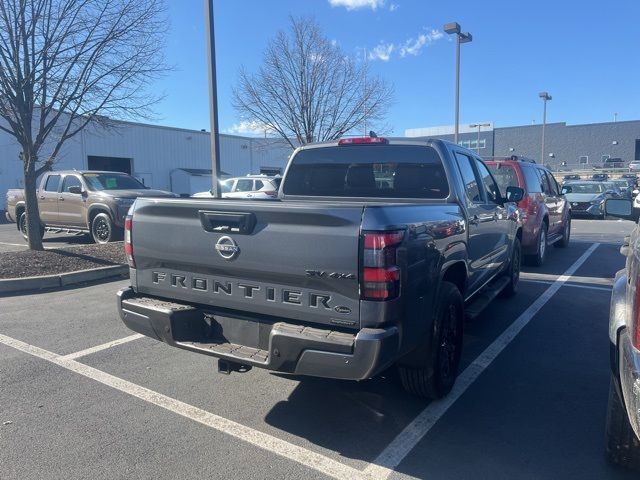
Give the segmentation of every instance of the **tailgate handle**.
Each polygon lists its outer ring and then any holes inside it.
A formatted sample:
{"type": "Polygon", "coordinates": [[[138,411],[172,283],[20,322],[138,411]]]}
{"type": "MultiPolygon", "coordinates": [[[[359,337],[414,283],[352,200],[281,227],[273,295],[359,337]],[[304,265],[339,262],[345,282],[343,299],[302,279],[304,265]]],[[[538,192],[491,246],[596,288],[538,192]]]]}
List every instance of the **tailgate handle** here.
{"type": "Polygon", "coordinates": [[[256,216],[252,213],[231,212],[209,211],[199,211],[199,215],[202,226],[206,231],[213,232],[234,232],[242,234],[251,234],[255,228],[256,222],[256,216]]]}

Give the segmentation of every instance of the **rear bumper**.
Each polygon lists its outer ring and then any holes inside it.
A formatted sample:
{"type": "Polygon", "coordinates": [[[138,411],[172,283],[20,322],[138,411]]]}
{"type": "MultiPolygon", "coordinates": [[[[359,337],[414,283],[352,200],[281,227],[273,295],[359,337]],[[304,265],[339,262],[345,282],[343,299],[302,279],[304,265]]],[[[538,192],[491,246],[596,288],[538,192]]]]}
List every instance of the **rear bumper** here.
{"type": "Polygon", "coordinates": [[[618,362],[619,368],[620,388],[629,419],[635,433],[640,439],[640,351],[636,350],[633,346],[627,330],[625,328],[620,335],[618,348],[619,354],[618,362]]]}
{"type": "Polygon", "coordinates": [[[375,329],[365,328],[354,334],[310,327],[284,322],[259,322],[245,318],[231,318],[224,312],[216,312],[187,304],[179,304],[154,298],[137,295],[130,286],[119,291],[117,295],[119,316],[127,327],[134,331],[176,347],[246,365],[254,366],[280,372],[339,379],[362,380],[372,377],[395,362],[399,349],[399,336],[397,327],[375,329]]]}

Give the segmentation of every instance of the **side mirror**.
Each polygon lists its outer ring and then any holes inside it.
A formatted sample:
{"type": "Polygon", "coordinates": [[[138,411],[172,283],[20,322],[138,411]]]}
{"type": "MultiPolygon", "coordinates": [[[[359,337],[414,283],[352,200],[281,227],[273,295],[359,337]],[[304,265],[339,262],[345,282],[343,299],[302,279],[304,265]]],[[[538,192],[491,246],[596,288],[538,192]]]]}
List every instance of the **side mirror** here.
{"type": "Polygon", "coordinates": [[[572,193],[572,188],[569,186],[563,186],[561,190],[561,194],[563,195],[572,193]]]}
{"type": "Polygon", "coordinates": [[[506,202],[514,202],[516,203],[522,200],[524,197],[525,192],[522,188],[513,186],[509,186],[506,190],[506,202]]]}
{"type": "Polygon", "coordinates": [[[67,190],[68,193],[77,194],[81,194],[82,192],[82,187],[78,186],[69,186],[67,190]]]}
{"type": "Polygon", "coordinates": [[[607,199],[605,203],[605,213],[615,217],[628,219],[632,219],[633,215],[633,204],[631,200],[625,199],[607,199]]]}

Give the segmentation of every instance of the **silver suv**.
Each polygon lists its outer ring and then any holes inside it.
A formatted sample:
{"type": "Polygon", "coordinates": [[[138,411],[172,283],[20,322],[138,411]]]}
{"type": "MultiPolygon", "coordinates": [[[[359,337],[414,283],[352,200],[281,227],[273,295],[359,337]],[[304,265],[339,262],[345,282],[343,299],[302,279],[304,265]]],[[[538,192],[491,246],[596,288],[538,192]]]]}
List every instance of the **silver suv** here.
{"type": "MultiPolygon", "coordinates": [[[[220,182],[221,194],[222,198],[245,198],[264,199],[277,198],[281,177],[279,176],[271,177],[264,175],[248,175],[244,177],[236,177],[227,179],[220,182]]],[[[212,197],[212,191],[195,193],[192,197],[212,197]]]]}

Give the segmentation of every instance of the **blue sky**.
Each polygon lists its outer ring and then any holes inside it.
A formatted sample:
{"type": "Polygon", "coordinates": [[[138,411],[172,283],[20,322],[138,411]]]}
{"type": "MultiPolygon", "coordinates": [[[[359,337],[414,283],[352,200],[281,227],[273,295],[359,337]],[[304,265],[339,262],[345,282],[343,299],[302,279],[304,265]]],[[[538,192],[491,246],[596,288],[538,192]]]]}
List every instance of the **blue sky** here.
{"type": "MultiPolygon", "coordinates": [[[[241,65],[254,72],[259,67],[264,47],[279,29],[286,29],[289,15],[313,15],[331,40],[336,40],[347,54],[361,56],[364,48],[370,53],[370,69],[395,85],[395,101],[387,117],[395,135],[403,135],[406,128],[453,124],[454,43],[442,30],[443,23],[456,21],[473,34],[474,42],[462,45],[461,124],[492,120],[497,127],[541,122],[542,104],[537,93],[546,89],[553,97],[548,110],[548,122],[583,123],[611,121],[616,111],[620,120],[640,119],[640,29],[636,26],[640,15],[640,4],[637,0],[583,1],[539,0],[535,1],[507,0],[466,1],[434,0],[215,0],[215,17],[220,127],[223,132],[245,133],[230,102],[231,92],[241,65]]],[[[176,69],[152,87],[165,93],[166,97],[156,108],[159,124],[196,129],[209,128],[206,53],[203,0],[167,0],[171,24],[167,45],[167,59],[176,69]]]]}

